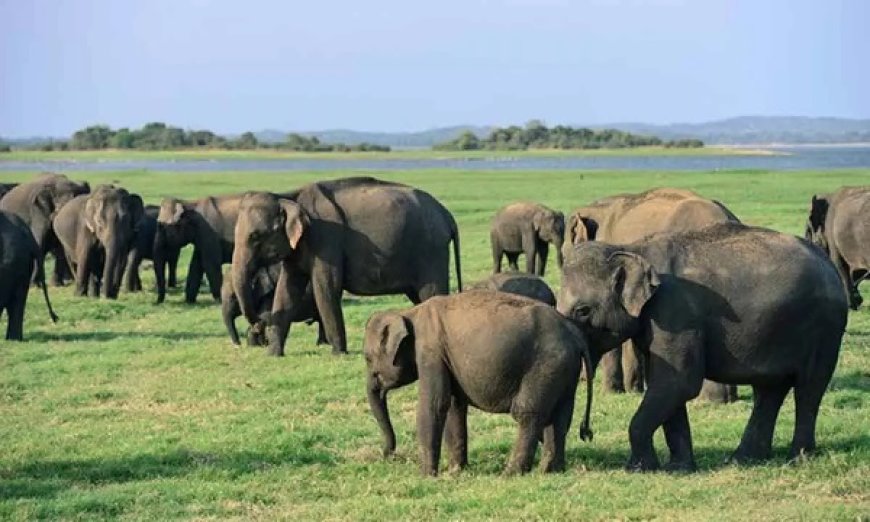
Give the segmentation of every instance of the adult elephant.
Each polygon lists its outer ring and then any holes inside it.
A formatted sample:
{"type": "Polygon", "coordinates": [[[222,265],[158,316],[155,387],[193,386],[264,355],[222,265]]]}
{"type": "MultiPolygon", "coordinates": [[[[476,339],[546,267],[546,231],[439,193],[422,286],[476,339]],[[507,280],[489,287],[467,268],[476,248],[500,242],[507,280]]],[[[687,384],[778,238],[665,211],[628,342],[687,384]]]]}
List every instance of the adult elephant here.
{"type": "Polygon", "coordinates": [[[103,296],[112,299],[117,298],[124,270],[125,260],[133,241],[137,226],[144,212],[144,207],[140,197],[122,188],[109,185],[100,185],[93,193],[76,197],[61,209],[53,220],[53,227],[75,272],[75,296],[87,295],[89,286],[93,297],[103,296]]]}
{"type": "MultiPolygon", "coordinates": [[[[720,202],[704,198],[690,190],[670,188],[658,188],[635,194],[621,194],[601,199],[573,211],[567,220],[565,248],[568,252],[576,245],[586,241],[602,241],[612,243],[630,243],[655,233],[699,230],[717,223],[739,223],[737,217],[720,202]]],[[[603,388],[608,391],[622,392],[626,389],[641,392],[645,389],[642,366],[636,350],[628,344],[605,355],[602,362],[603,388]]],[[[737,399],[737,387],[727,387],[711,382],[705,382],[701,397],[714,402],[730,402],[737,399]]]]}
{"type": "Polygon", "coordinates": [[[7,317],[7,327],[5,339],[10,340],[22,340],[26,304],[32,274],[36,274],[36,282],[42,287],[44,299],[52,321],[56,323],[57,317],[51,306],[44,277],[42,254],[27,224],[18,215],[0,210],[0,315],[5,310],[7,317]]]}
{"type": "MultiPolygon", "coordinates": [[[[130,292],[141,291],[142,286],[138,270],[143,259],[154,260],[154,245],[157,233],[157,223],[160,207],[153,205],[145,205],[144,214],[138,225],[135,237],[128,256],[125,279],[126,290],[130,292]]],[[[177,284],[177,265],[180,252],[180,248],[172,248],[166,244],[164,257],[168,268],[168,286],[174,288],[177,284]]],[[[157,263],[153,265],[156,281],[158,270],[157,263]]]]}
{"type": "Polygon", "coordinates": [[[162,201],[158,215],[153,254],[157,283],[158,303],[163,303],[166,294],[165,266],[184,245],[193,244],[194,249],[190,262],[185,287],[185,301],[192,304],[196,301],[203,275],[207,278],[213,298],[219,302],[222,282],[221,264],[232,262],[235,228],[242,195],[229,195],[203,198],[195,201],[184,201],[174,198],[166,198],[162,201]]]}
{"type": "Polygon", "coordinates": [[[870,185],[861,187],[843,187],[831,194],[814,195],[811,202],[810,214],[806,226],[805,237],[820,247],[827,253],[837,270],[849,300],[849,304],[852,309],[857,309],[863,301],[858,290],[858,285],[870,272],[870,185]]]}
{"type": "Polygon", "coordinates": [[[517,202],[508,205],[499,210],[493,218],[491,224],[490,234],[494,273],[501,273],[502,257],[506,256],[510,266],[514,271],[518,270],[517,260],[520,254],[525,254],[527,272],[540,276],[544,275],[550,244],[555,247],[558,267],[562,266],[562,249],[564,237],[565,223],[564,215],[541,204],[529,202],[517,202]]]}
{"type": "Polygon", "coordinates": [[[13,187],[0,201],[0,209],[18,215],[29,227],[43,256],[50,251],[55,256],[55,267],[52,279],[53,284],[62,284],[70,275],[62,247],[59,243],[51,227],[52,220],[57,212],[67,203],[77,196],[91,192],[88,182],[76,183],[63,174],[42,173],[32,180],[13,187]]]}
{"type": "Polygon", "coordinates": [[[796,419],[790,454],[793,458],[816,449],[815,428],[820,403],[836,365],[847,318],[847,301],[836,271],[821,251],[802,239],[769,230],[728,223],[698,231],[661,235],[626,245],[591,242],[574,247],[566,257],[557,309],[575,322],[587,335],[595,355],[615,348],[629,338],[648,358],[648,388],[629,426],[631,454],[627,467],[632,470],[652,470],[659,467],[653,444],[653,433],[662,426],[671,455],[670,468],[689,470],[696,469],[685,402],[699,394],[704,377],[725,383],[753,385],[753,411],[733,460],[739,462],[770,458],[774,425],[785,395],[794,388],[796,419]]]}
{"type": "Polygon", "coordinates": [[[453,240],[457,286],[461,289],[459,233],[454,218],[444,206],[428,193],[408,186],[365,177],[319,182],[308,185],[284,198],[261,192],[247,193],[242,201],[235,236],[236,247],[232,263],[233,285],[244,315],[252,326],[260,324],[251,295],[252,281],[257,268],[281,261],[282,269],[276,290],[269,336],[271,355],[283,355],[291,318],[298,315],[306,287],[310,283],[328,342],[332,345],[334,353],[347,353],[346,336],[341,299],[344,290],[360,295],[404,294],[415,304],[434,296],[449,293],[449,243],[453,240]]]}

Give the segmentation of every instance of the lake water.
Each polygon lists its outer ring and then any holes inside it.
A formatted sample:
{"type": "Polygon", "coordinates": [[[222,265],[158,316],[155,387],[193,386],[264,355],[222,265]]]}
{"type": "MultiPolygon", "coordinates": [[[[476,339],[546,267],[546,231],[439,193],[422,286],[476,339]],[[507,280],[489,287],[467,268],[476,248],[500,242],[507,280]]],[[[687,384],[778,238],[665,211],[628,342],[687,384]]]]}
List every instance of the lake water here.
{"type": "Polygon", "coordinates": [[[830,147],[777,147],[770,150],[788,153],[786,155],[652,156],[504,157],[461,159],[454,158],[406,159],[265,159],[243,160],[226,159],[208,160],[153,160],[147,159],[109,160],[45,161],[36,162],[0,160],[0,171],[73,171],[88,170],[111,171],[138,170],[167,171],[334,171],[338,170],[379,171],[427,169],[488,170],[697,170],[705,171],[758,169],[773,170],[856,168],[870,168],[870,146],[834,146],[830,147]]]}

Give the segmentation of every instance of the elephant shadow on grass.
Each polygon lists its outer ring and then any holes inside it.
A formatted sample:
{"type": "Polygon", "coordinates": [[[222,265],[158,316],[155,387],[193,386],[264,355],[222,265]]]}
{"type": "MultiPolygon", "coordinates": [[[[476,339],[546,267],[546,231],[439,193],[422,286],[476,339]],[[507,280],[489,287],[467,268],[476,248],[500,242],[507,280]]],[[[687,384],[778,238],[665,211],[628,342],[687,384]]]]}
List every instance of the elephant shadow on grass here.
{"type": "Polygon", "coordinates": [[[206,338],[219,338],[226,337],[224,332],[216,331],[212,333],[186,332],[131,332],[105,331],[95,330],[97,331],[67,332],[33,332],[28,335],[28,341],[33,342],[82,341],[110,341],[120,339],[138,339],[157,338],[165,340],[171,340],[188,341],[206,338]]]}
{"type": "Polygon", "coordinates": [[[287,448],[283,451],[266,453],[250,451],[241,451],[229,453],[218,453],[179,449],[162,454],[148,453],[116,458],[101,458],[38,460],[15,467],[6,466],[0,469],[0,501],[29,498],[52,498],[73,487],[91,487],[95,485],[117,484],[166,478],[177,478],[199,472],[217,471],[235,478],[257,473],[274,467],[334,466],[339,463],[337,457],[310,444],[303,444],[298,448],[287,448]]]}

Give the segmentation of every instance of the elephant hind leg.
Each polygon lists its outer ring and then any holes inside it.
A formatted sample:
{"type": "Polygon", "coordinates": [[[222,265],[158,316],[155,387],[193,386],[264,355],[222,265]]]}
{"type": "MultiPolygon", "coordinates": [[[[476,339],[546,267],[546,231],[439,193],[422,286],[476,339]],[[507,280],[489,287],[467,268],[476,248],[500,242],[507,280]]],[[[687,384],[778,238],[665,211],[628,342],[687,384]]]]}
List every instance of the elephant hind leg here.
{"type": "Polygon", "coordinates": [[[816,447],[815,435],[817,416],[821,401],[833,374],[837,358],[837,351],[831,350],[833,355],[820,362],[810,366],[813,370],[813,374],[799,376],[795,384],[794,391],[796,414],[794,433],[789,458],[793,459],[813,452],[816,447]]]}
{"type": "Polygon", "coordinates": [[[572,420],[575,400],[576,386],[572,386],[570,393],[565,394],[555,407],[551,424],[545,427],[543,433],[543,455],[540,466],[543,472],[560,472],[565,470],[565,444],[568,431],[572,420]]]}
{"type": "Polygon", "coordinates": [[[760,460],[769,459],[772,453],[772,439],[777,417],[784,399],[791,387],[791,383],[781,383],[773,385],[765,386],[753,385],[753,409],[739,445],[729,460],[738,463],[743,463],[760,460]]]}
{"type": "Polygon", "coordinates": [[[507,253],[506,251],[505,256],[507,257],[509,266],[512,271],[519,271],[518,263],[519,253],[507,253]]]}
{"type": "Polygon", "coordinates": [[[667,466],[668,471],[686,471],[693,472],[697,469],[694,457],[690,425],[688,419],[686,405],[684,404],[677,408],[676,412],[667,420],[663,423],[663,429],[668,447],[670,451],[670,460],[667,466]]]}
{"type": "Polygon", "coordinates": [[[448,471],[454,473],[462,470],[467,466],[468,456],[467,411],[467,403],[463,398],[453,395],[447,415],[445,426],[444,438],[448,451],[449,462],[448,471]]]}
{"type": "Polygon", "coordinates": [[[542,437],[542,423],[539,414],[535,413],[512,413],[513,416],[519,424],[517,437],[509,460],[504,472],[505,475],[523,474],[529,472],[532,467],[534,456],[538,442],[542,437]]]}

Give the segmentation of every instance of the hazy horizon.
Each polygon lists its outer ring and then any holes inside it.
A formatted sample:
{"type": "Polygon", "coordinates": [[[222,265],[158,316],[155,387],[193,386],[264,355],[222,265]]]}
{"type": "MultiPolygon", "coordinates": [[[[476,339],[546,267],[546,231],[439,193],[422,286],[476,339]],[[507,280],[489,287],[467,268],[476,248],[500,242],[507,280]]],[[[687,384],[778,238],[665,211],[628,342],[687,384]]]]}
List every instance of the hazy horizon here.
{"type": "Polygon", "coordinates": [[[457,125],[510,125],[538,118],[549,124],[698,123],[744,116],[787,116],[870,119],[870,70],[861,65],[870,53],[870,3],[861,1],[817,2],[684,1],[534,2],[446,1],[423,6],[397,2],[290,4],[266,1],[238,3],[216,1],[124,3],[107,0],[0,2],[0,137],[67,136],[83,126],[140,127],[151,120],[232,135],[248,130],[311,131],[342,129],[373,132],[411,132],[457,125]]]}

